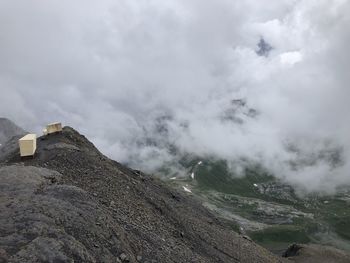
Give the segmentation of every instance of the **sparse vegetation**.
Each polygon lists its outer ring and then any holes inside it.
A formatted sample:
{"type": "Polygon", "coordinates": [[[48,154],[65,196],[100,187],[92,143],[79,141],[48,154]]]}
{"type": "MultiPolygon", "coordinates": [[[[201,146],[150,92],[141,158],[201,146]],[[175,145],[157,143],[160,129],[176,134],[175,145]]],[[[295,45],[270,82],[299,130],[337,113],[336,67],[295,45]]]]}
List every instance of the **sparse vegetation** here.
{"type": "MultiPolygon", "coordinates": [[[[202,160],[203,164],[195,167],[196,180],[192,182],[195,193],[224,213],[227,219],[227,214],[237,215],[253,222],[267,224],[267,228],[260,230],[247,232],[253,240],[273,251],[278,251],[288,244],[296,242],[302,243],[315,242],[324,242],[318,238],[319,233],[333,233],[339,237],[350,241],[350,202],[344,196],[346,192],[333,196],[325,196],[314,194],[301,198],[296,195],[291,187],[281,183],[257,165],[246,167],[243,172],[244,176],[235,174],[230,170],[226,161],[209,159],[191,158],[187,157],[181,164],[192,172],[198,161],[202,160]]],[[[338,241],[331,241],[338,247],[338,241]]],[[[192,183],[186,180],[187,185],[192,183]]],[[[171,182],[175,184],[179,182],[171,182]]]]}

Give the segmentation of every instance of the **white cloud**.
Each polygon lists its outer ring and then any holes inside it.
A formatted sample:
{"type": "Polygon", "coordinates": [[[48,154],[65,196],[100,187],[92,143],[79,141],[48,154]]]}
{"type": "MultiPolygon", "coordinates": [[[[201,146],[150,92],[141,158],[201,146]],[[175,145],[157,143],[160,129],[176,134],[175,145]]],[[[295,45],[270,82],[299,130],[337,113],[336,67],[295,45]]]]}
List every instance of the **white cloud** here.
{"type": "Polygon", "coordinates": [[[292,183],[314,190],[310,182],[314,180],[317,189],[331,190],[350,181],[347,176],[350,155],[348,106],[349,60],[348,44],[350,39],[349,22],[350,2],[345,0],[243,1],[201,1],[197,0],[163,1],[158,0],[82,1],[57,0],[48,2],[37,1],[1,0],[0,5],[0,115],[8,116],[26,128],[39,132],[44,124],[53,120],[61,120],[88,135],[104,153],[121,161],[138,161],[139,165],[149,170],[172,158],[164,147],[170,142],[184,150],[200,154],[212,154],[230,161],[243,156],[261,161],[280,177],[292,183]],[[287,163],[301,157],[285,150],[286,141],[295,143],[305,159],[327,147],[326,140],[343,148],[344,167],[333,168],[325,161],[295,171],[288,168],[287,163]],[[246,98],[249,105],[259,111],[257,118],[248,118],[245,111],[237,115],[245,122],[240,125],[221,120],[231,106],[231,99],[246,98]],[[256,55],[257,44],[262,36],[273,48],[267,58],[256,55]],[[167,133],[155,133],[160,116],[169,116],[161,121],[167,125],[167,133]],[[140,145],[139,141],[146,136],[158,144],[149,146],[140,145]]]}
{"type": "Polygon", "coordinates": [[[293,65],[301,61],[302,61],[302,54],[298,51],[290,51],[292,52],[287,52],[283,53],[280,55],[280,59],[282,64],[291,65],[293,65]]]}

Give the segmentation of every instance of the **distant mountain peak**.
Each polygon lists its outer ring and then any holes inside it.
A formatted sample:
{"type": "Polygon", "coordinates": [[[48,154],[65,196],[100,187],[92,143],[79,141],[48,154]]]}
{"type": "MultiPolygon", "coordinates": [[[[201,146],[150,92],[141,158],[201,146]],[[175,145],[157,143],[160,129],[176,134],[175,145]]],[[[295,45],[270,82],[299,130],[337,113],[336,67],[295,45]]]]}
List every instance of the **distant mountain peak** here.
{"type": "Polygon", "coordinates": [[[270,52],[273,48],[264,38],[260,38],[260,40],[258,44],[257,43],[258,49],[256,52],[257,55],[262,56],[268,57],[268,56],[270,52]]]}
{"type": "Polygon", "coordinates": [[[25,130],[17,125],[12,121],[6,118],[2,117],[0,117],[0,144],[3,144],[12,138],[12,137],[25,134],[26,132],[25,130]]]}

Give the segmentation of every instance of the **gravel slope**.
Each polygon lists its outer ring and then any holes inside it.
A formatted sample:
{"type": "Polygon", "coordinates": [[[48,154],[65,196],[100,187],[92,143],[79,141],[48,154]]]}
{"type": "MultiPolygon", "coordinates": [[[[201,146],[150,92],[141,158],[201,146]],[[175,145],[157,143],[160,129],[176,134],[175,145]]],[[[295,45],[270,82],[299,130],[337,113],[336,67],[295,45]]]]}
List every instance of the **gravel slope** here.
{"type": "Polygon", "coordinates": [[[20,160],[18,150],[8,153],[0,165],[0,242],[0,262],[221,262],[280,262],[285,259],[277,257],[261,247],[232,231],[225,222],[216,218],[194,198],[169,188],[160,181],[141,172],[129,169],[103,155],[84,137],[71,128],[65,127],[63,133],[46,136],[39,139],[37,153],[34,159],[20,160]]]}

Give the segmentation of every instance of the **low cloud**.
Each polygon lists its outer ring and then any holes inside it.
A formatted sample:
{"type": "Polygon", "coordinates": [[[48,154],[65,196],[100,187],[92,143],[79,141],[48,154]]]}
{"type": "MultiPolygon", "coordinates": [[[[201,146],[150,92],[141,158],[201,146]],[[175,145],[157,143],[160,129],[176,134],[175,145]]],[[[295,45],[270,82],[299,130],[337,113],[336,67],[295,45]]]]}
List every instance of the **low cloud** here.
{"type": "Polygon", "coordinates": [[[175,146],[177,151],[203,155],[215,156],[232,162],[243,158],[261,163],[278,177],[307,191],[318,190],[332,192],[339,186],[349,184],[350,146],[349,139],[350,123],[348,113],[350,55],[348,51],[350,2],[345,0],[243,1],[184,1],[137,0],[107,1],[36,1],[5,0],[0,2],[0,114],[10,118],[26,129],[39,132],[45,123],[59,120],[85,134],[106,154],[113,158],[151,172],[177,157],[168,149],[175,146]],[[270,48],[260,57],[258,53],[262,40],[270,48]],[[245,105],[236,105],[241,100],[245,105]]]}

